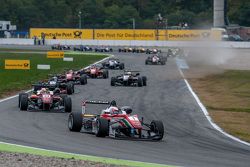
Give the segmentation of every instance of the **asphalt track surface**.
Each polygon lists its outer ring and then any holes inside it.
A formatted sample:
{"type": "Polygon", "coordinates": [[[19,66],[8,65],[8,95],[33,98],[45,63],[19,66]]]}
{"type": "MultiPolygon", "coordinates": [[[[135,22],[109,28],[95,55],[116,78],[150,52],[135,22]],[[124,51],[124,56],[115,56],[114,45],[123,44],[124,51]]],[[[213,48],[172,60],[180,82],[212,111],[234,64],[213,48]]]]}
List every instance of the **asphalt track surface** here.
{"type": "MultiPolygon", "coordinates": [[[[0,103],[0,141],[48,149],[76,153],[99,156],[157,163],[182,166],[212,167],[216,166],[227,167],[249,167],[250,163],[250,147],[235,141],[225,136],[213,128],[208,122],[186,86],[179,72],[174,59],[170,58],[165,66],[144,66],[146,55],[140,54],[120,54],[116,53],[115,55],[125,62],[125,66],[130,69],[140,70],[142,75],[148,76],[148,85],[142,88],[134,87],[110,87],[110,79],[89,79],[87,85],[76,87],[78,93],[72,95],[73,105],[73,111],[81,110],[81,100],[85,99],[94,100],[110,100],[115,99],[119,106],[128,105],[133,106],[133,113],[144,117],[145,121],[157,120],[158,119],[164,121],[165,131],[165,136],[163,141],[157,142],[118,140],[107,138],[98,138],[93,135],[81,133],[75,133],[68,130],[67,123],[68,113],[28,112],[19,111],[16,98],[0,103]]],[[[88,106],[87,111],[97,113],[101,107],[88,106]]],[[[110,77],[118,74],[122,71],[110,71],[110,77]]]]}

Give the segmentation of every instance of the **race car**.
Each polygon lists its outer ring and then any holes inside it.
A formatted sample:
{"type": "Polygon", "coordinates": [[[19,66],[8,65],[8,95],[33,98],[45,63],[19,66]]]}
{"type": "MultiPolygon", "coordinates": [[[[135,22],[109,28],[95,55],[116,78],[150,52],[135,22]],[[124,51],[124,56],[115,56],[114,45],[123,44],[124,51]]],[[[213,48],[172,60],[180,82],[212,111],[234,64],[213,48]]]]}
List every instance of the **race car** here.
{"type": "Polygon", "coordinates": [[[156,55],[151,56],[147,57],[146,61],[145,59],[145,64],[147,65],[151,64],[152,65],[165,65],[166,63],[166,59],[167,61],[166,57],[165,60],[163,56],[156,55]]]}
{"type": "Polygon", "coordinates": [[[87,100],[82,102],[82,111],[72,112],[69,114],[68,121],[68,127],[70,131],[88,133],[96,135],[98,137],[104,137],[109,136],[110,138],[129,139],[139,140],[158,141],[162,140],[164,136],[164,126],[162,122],[163,121],[155,120],[150,123],[145,123],[143,119],[139,120],[138,115],[131,115],[132,111],[132,108],[127,106],[121,107],[117,107],[115,101],[108,102],[100,101],[91,101],[87,100]],[[95,104],[110,105],[103,110],[102,110],[100,114],[90,114],[86,113],[86,104],[95,104]]]}
{"type": "Polygon", "coordinates": [[[124,63],[122,63],[118,60],[120,59],[113,58],[111,58],[106,61],[102,63],[102,67],[106,69],[118,69],[123,70],[124,68],[124,63]]]}
{"type": "Polygon", "coordinates": [[[183,49],[179,48],[169,48],[167,53],[168,57],[173,57],[180,56],[184,55],[184,53],[183,49]]]}
{"type": "Polygon", "coordinates": [[[125,47],[124,48],[120,48],[119,47],[118,52],[133,52],[133,48],[129,47],[125,47]]]}
{"type": "Polygon", "coordinates": [[[35,95],[35,93],[29,96],[29,94],[25,93],[20,93],[19,96],[19,102],[18,102],[20,110],[23,111],[31,110],[42,111],[49,111],[53,110],[54,111],[58,110],[60,111],[71,112],[72,110],[72,103],[71,98],[66,95],[59,95],[55,94],[47,88],[42,88],[42,89],[37,91],[35,95]]]}
{"type": "Polygon", "coordinates": [[[87,75],[83,74],[82,74],[81,70],[77,71],[72,70],[68,70],[64,73],[66,74],[61,74],[57,75],[59,81],[62,82],[73,82],[75,84],[79,84],[83,85],[87,84],[87,75]]]}
{"type": "Polygon", "coordinates": [[[113,52],[113,49],[108,47],[97,47],[99,48],[95,48],[95,52],[113,52]]]}
{"type": "Polygon", "coordinates": [[[135,48],[133,49],[133,53],[145,53],[146,51],[146,49],[142,47],[137,47],[139,48],[135,48]]]}
{"type": "Polygon", "coordinates": [[[76,46],[72,49],[75,51],[92,51],[93,49],[92,48],[88,46],[80,45],[81,46],[76,46]]]}
{"type": "Polygon", "coordinates": [[[62,82],[64,81],[57,79],[59,78],[55,76],[53,77],[46,82],[39,82],[35,84],[31,85],[33,86],[33,92],[36,92],[42,88],[47,88],[51,91],[52,91],[57,94],[66,94],[70,95],[74,93],[74,83],[72,82],[62,82]]]}
{"type": "Polygon", "coordinates": [[[51,49],[52,47],[52,50],[70,50],[71,48],[71,47],[67,45],[55,44],[56,45],[52,45],[51,49]]]}
{"type": "Polygon", "coordinates": [[[154,48],[156,49],[148,49],[146,50],[146,54],[154,54],[161,53],[161,50],[154,48]]]}
{"type": "Polygon", "coordinates": [[[97,65],[93,65],[90,67],[81,71],[82,74],[86,74],[88,77],[93,78],[100,78],[107,79],[109,76],[109,74],[108,70],[103,69],[103,67],[99,65],[95,64],[97,65]]]}
{"type": "Polygon", "coordinates": [[[140,75],[139,71],[135,71],[125,70],[123,74],[111,78],[111,86],[136,86],[140,87],[148,85],[147,84],[147,77],[145,76],[140,76],[140,75]]]}

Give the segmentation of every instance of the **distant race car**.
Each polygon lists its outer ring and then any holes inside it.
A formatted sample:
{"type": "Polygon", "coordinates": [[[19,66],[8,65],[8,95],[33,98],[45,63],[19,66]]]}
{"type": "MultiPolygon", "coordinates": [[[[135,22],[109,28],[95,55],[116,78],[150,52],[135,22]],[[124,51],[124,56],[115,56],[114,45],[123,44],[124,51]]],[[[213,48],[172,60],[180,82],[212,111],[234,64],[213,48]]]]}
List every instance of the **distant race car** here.
{"type": "Polygon", "coordinates": [[[54,44],[56,45],[52,45],[51,49],[52,47],[52,50],[69,50],[72,48],[70,46],[66,45],[54,44]]]}
{"type": "Polygon", "coordinates": [[[133,49],[133,53],[145,53],[146,51],[146,49],[142,47],[137,47],[139,48],[135,48],[133,49]]]}
{"type": "Polygon", "coordinates": [[[139,71],[131,71],[125,70],[123,74],[111,78],[111,86],[136,86],[140,87],[148,85],[147,84],[147,77],[145,76],[140,76],[140,75],[139,71]]]}
{"type": "Polygon", "coordinates": [[[154,54],[161,53],[161,50],[157,49],[147,49],[146,52],[146,54],[154,54]]]}
{"type": "Polygon", "coordinates": [[[101,78],[105,79],[109,77],[109,73],[108,70],[104,69],[103,68],[102,66],[98,65],[92,65],[92,66],[88,68],[81,71],[82,74],[86,74],[88,77],[93,78],[101,78]]]}
{"type": "Polygon", "coordinates": [[[95,48],[95,52],[113,52],[113,49],[108,47],[97,47],[99,48],[95,48]]]}
{"type": "Polygon", "coordinates": [[[151,56],[147,57],[146,61],[145,59],[145,64],[147,65],[151,64],[152,65],[165,65],[166,64],[166,60],[168,60],[162,56],[156,55],[151,56]]]}
{"type": "Polygon", "coordinates": [[[71,98],[66,95],[57,95],[53,93],[53,92],[46,88],[42,88],[41,90],[37,91],[37,93],[29,96],[27,93],[20,93],[19,96],[19,100],[18,105],[21,111],[34,110],[46,111],[57,110],[62,111],[62,110],[66,112],[71,112],[72,108],[72,103],[71,98]]]}
{"type": "Polygon", "coordinates": [[[122,63],[118,60],[120,59],[113,58],[111,58],[106,61],[102,63],[103,68],[112,69],[118,69],[123,70],[124,68],[124,63],[122,63]]]}
{"type": "Polygon", "coordinates": [[[184,53],[183,49],[179,48],[169,48],[167,54],[168,57],[170,57],[183,56],[184,54],[184,53]]]}
{"type": "MultiPolygon", "coordinates": [[[[52,79],[47,82],[40,82],[32,85],[33,87],[33,92],[35,93],[43,88],[46,88],[50,90],[51,92],[52,90],[54,94],[66,94],[70,95],[74,93],[74,84],[71,82],[65,83],[54,80],[56,79],[52,79]]],[[[55,78],[54,76],[53,78],[55,78]]]]}
{"type": "Polygon", "coordinates": [[[125,47],[124,48],[120,48],[119,47],[118,52],[133,52],[133,48],[129,47],[125,47]]]}
{"type": "Polygon", "coordinates": [[[59,81],[62,82],[73,82],[75,84],[79,84],[83,85],[87,84],[87,75],[84,74],[80,71],[82,70],[77,71],[71,70],[69,70],[64,73],[66,74],[61,74],[57,75],[59,81]]]}
{"type": "Polygon", "coordinates": [[[80,45],[81,46],[76,46],[72,49],[75,51],[92,51],[93,49],[92,48],[88,46],[80,45]]]}
{"type": "Polygon", "coordinates": [[[98,137],[104,137],[108,136],[112,138],[141,140],[156,141],[160,141],[164,136],[164,126],[162,122],[163,121],[155,120],[150,123],[145,123],[142,117],[140,121],[137,115],[131,115],[132,111],[132,107],[125,106],[120,108],[116,106],[116,101],[109,102],[99,101],[82,101],[82,111],[72,112],[69,114],[68,123],[68,127],[70,131],[88,133],[96,135],[98,137]],[[99,104],[110,105],[99,113],[101,114],[90,114],[86,113],[86,104],[99,104]]]}

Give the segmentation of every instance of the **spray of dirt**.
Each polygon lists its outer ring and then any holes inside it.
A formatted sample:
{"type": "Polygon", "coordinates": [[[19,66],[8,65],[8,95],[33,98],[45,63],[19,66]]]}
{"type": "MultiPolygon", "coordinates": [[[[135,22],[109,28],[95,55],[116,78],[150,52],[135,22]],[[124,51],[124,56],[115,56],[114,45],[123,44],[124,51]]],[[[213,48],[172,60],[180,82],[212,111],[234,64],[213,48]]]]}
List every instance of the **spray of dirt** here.
{"type": "Polygon", "coordinates": [[[197,48],[193,47],[194,48],[186,48],[184,49],[186,54],[185,58],[190,68],[190,69],[186,71],[187,76],[191,78],[203,77],[212,74],[216,74],[224,72],[224,71],[229,69],[246,70],[250,70],[250,49],[233,49],[227,48],[205,47],[200,48],[202,47],[197,48]]]}

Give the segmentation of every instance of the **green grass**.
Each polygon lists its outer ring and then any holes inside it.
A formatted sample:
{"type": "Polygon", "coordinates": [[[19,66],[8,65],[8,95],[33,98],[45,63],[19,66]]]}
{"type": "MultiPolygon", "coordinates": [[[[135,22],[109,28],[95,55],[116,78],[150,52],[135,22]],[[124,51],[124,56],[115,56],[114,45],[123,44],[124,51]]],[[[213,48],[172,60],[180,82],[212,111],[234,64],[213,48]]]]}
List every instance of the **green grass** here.
{"type": "Polygon", "coordinates": [[[107,57],[107,55],[93,54],[66,54],[65,57],[73,57],[75,61],[71,62],[65,62],[61,59],[47,59],[46,54],[22,53],[0,53],[0,98],[7,93],[21,90],[30,88],[31,84],[37,81],[47,79],[49,73],[50,74],[59,73],[63,72],[65,68],[76,69],[82,68],[90,64],[107,57]],[[31,70],[4,70],[4,59],[29,59],[31,63],[31,70]],[[37,64],[48,64],[52,67],[50,70],[37,70],[37,64]]]}
{"type": "Polygon", "coordinates": [[[83,160],[87,161],[98,162],[106,164],[122,165],[126,166],[143,167],[153,167],[151,166],[158,167],[172,167],[174,166],[162,165],[164,164],[148,163],[136,161],[132,161],[119,159],[108,158],[93,156],[83,155],[77,154],[73,154],[62,152],[46,150],[35,148],[28,147],[24,146],[14,145],[0,142],[0,151],[8,152],[25,153],[36,155],[51,157],[61,158],[72,159],[83,160]]]}

